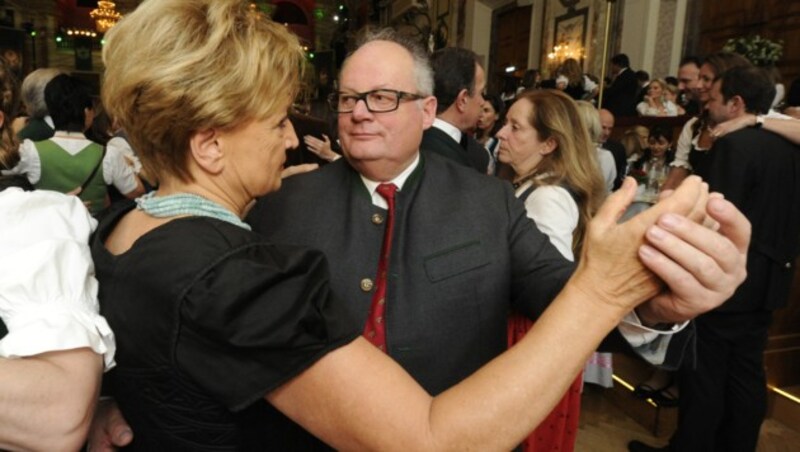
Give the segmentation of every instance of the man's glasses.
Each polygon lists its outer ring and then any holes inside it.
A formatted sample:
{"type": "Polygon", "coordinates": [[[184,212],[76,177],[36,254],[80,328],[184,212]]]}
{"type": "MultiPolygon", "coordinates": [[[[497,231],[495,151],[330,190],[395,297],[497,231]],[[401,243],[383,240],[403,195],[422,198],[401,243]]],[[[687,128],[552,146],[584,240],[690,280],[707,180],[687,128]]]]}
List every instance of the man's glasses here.
{"type": "Polygon", "coordinates": [[[377,113],[390,112],[398,109],[401,101],[406,100],[416,100],[424,98],[425,96],[396,90],[382,89],[378,89],[362,93],[351,93],[335,92],[329,95],[328,100],[329,105],[332,110],[338,113],[349,113],[353,111],[358,101],[363,100],[368,110],[373,113],[377,113]]]}

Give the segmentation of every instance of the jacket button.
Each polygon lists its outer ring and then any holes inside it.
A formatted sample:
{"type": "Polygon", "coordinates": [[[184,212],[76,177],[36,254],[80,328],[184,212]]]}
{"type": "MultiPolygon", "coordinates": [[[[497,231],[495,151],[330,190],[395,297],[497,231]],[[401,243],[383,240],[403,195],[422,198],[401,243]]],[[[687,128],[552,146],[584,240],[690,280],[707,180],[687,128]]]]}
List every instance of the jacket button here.
{"type": "Polygon", "coordinates": [[[361,280],[360,285],[361,290],[365,292],[368,292],[372,290],[374,285],[373,281],[369,278],[365,278],[361,280]]]}
{"type": "Polygon", "coordinates": [[[791,269],[792,265],[792,263],[790,262],[786,262],[785,267],[785,268],[790,269],[791,269]]]}
{"type": "Polygon", "coordinates": [[[373,224],[378,225],[382,224],[384,221],[383,215],[376,213],[372,215],[371,220],[373,224]]]}

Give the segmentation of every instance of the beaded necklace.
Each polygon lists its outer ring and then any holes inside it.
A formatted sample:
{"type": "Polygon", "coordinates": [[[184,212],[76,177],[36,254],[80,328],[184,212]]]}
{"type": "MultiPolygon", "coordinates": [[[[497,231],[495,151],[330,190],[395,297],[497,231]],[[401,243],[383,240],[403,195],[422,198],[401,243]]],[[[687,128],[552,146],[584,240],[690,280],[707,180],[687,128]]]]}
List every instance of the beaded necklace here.
{"type": "Polygon", "coordinates": [[[183,193],[156,197],[153,191],[136,199],[137,209],[157,218],[165,218],[183,215],[201,216],[214,218],[251,231],[250,227],[229,210],[214,202],[195,194],[183,193]]]}

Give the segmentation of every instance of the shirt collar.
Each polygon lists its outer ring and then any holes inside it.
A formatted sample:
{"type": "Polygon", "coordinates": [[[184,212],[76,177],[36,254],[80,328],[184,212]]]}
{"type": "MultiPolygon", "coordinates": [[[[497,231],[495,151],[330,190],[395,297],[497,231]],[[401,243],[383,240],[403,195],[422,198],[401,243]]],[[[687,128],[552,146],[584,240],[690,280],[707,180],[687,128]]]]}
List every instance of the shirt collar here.
{"type": "Polygon", "coordinates": [[[46,115],[43,119],[45,123],[49,126],[54,130],[55,130],[54,122],[53,121],[51,116],[50,115],[46,115]]]}
{"type": "Polygon", "coordinates": [[[87,139],[84,133],[82,132],[59,131],[55,131],[52,138],[60,138],[81,139],[85,140],[87,139]]]}
{"type": "Polygon", "coordinates": [[[458,143],[462,142],[461,141],[462,133],[458,128],[451,124],[439,118],[435,118],[432,126],[443,131],[452,138],[458,143]]]}
{"type": "Polygon", "coordinates": [[[402,191],[404,185],[409,177],[420,163],[420,155],[417,153],[413,162],[404,170],[400,174],[390,181],[382,182],[373,181],[359,174],[371,197],[373,205],[386,209],[389,207],[386,201],[376,190],[381,183],[393,183],[398,187],[398,191],[402,191]]]}

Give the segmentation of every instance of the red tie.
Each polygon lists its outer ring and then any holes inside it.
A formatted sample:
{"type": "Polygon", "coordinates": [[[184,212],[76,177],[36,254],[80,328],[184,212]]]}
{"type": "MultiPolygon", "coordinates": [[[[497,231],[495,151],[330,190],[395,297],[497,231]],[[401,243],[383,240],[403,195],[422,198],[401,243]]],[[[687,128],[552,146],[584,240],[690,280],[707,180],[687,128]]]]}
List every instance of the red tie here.
{"type": "Polygon", "coordinates": [[[384,319],[385,306],[386,278],[392,241],[395,207],[395,194],[398,188],[393,184],[379,184],[376,190],[388,203],[388,213],[375,284],[375,292],[372,300],[370,312],[366,323],[363,336],[381,350],[386,351],[385,317],[384,319]]]}

